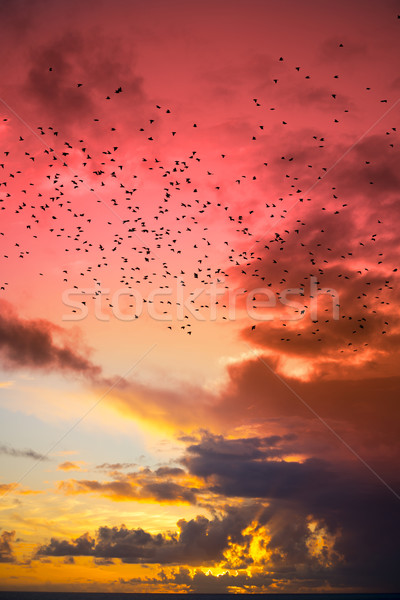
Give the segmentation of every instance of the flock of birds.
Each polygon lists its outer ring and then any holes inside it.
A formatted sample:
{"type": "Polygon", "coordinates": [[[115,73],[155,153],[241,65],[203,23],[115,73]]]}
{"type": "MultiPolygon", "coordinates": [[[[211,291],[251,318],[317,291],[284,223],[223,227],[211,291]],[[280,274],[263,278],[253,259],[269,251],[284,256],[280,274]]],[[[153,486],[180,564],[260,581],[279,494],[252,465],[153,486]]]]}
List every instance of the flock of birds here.
{"type": "MultiPolygon", "coordinates": [[[[3,213],[0,228],[0,260],[4,264],[11,259],[27,260],[39,278],[53,277],[53,262],[40,255],[35,244],[41,240],[56,253],[65,253],[56,278],[60,284],[76,290],[93,289],[81,303],[102,294],[103,279],[116,276],[132,300],[135,289],[151,290],[152,285],[162,283],[161,288],[186,287],[193,309],[189,312],[182,304],[182,319],[162,325],[191,335],[196,312],[201,314],[210,310],[210,304],[193,289],[220,283],[226,294],[214,299],[220,320],[229,320],[229,290],[244,285],[256,307],[257,288],[268,287],[279,296],[281,289],[303,287],[315,276],[320,286],[341,291],[344,303],[340,307],[340,321],[344,323],[342,345],[355,352],[367,344],[368,326],[385,334],[389,331],[390,294],[396,289],[393,280],[398,268],[387,264],[379,246],[385,214],[376,219],[376,230],[370,233],[355,231],[351,240],[352,198],[341,199],[336,187],[330,184],[329,197],[326,188],[332,178],[329,167],[321,165],[330,132],[310,136],[309,145],[318,156],[318,164],[302,164],[296,153],[267,157],[263,137],[273,125],[287,128],[289,119],[275,119],[278,107],[265,106],[260,98],[248,98],[258,120],[272,113],[275,120],[262,123],[248,135],[249,156],[257,157],[252,173],[245,167],[239,172],[234,149],[219,151],[205,158],[201,146],[184,154],[180,145],[175,148],[168,140],[179,140],[180,128],[169,125],[173,110],[157,105],[150,110],[150,117],[142,123],[128,146],[126,132],[120,132],[117,126],[106,127],[100,118],[94,117],[88,139],[65,139],[61,131],[52,126],[40,126],[33,130],[19,130],[11,149],[4,150],[0,166],[0,209],[3,213]],[[312,193],[329,199],[325,205],[308,196],[316,185],[321,185],[312,193]],[[262,146],[258,152],[252,145],[261,140],[262,146]],[[311,180],[310,169],[317,173],[311,180]]],[[[321,342],[333,321],[331,315],[312,321],[303,321],[293,328],[284,318],[270,327],[279,328],[282,343],[292,342],[297,338],[321,342]]],[[[172,313],[172,304],[180,302],[176,296],[156,300],[164,315],[172,313]]],[[[125,93],[122,85],[104,99],[118,111],[117,97],[125,93]]],[[[386,131],[388,153],[395,150],[396,127],[386,131]]],[[[16,120],[7,114],[2,121],[13,133],[17,126],[16,120]]],[[[0,293],[6,298],[12,281],[0,281],[0,293]]],[[[308,298],[296,312],[306,317],[312,297],[308,298]]],[[[243,325],[250,333],[265,326],[258,322],[243,325]]],[[[194,145],[197,137],[186,130],[183,138],[194,145]]],[[[360,165],[364,170],[372,162],[367,156],[360,165]]],[[[109,308],[113,308],[111,295],[105,296],[109,308]]],[[[331,92],[331,102],[336,103],[338,92],[331,92]]],[[[195,121],[190,127],[196,131],[202,127],[195,121]]],[[[279,78],[274,78],[270,85],[279,86],[279,78]]],[[[127,308],[136,311],[133,299],[127,308]]],[[[335,115],[332,124],[341,122],[335,115]]],[[[75,88],[85,88],[80,81],[75,88]]]]}

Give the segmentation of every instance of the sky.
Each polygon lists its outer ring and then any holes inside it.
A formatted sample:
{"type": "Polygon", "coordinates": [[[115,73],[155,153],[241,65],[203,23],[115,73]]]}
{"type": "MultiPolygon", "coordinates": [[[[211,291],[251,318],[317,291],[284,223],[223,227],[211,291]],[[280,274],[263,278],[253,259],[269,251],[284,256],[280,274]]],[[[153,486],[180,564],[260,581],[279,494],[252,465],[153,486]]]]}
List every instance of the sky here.
{"type": "Polygon", "coordinates": [[[400,347],[398,230],[400,226],[399,183],[399,6],[393,1],[231,0],[112,1],[4,0],[0,3],[0,433],[0,585],[2,590],[239,593],[306,592],[398,592],[398,537],[400,533],[399,427],[400,347]]]}

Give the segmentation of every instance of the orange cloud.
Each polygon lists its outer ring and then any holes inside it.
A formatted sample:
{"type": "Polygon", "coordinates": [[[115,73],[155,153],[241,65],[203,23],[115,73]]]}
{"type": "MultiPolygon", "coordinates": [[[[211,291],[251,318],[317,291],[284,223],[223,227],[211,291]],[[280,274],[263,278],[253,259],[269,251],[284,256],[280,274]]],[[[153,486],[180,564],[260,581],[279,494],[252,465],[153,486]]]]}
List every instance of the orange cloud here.
{"type": "Polygon", "coordinates": [[[83,461],[76,462],[66,461],[64,462],[59,464],[57,468],[57,470],[69,471],[73,470],[78,471],[76,470],[81,470],[81,466],[79,465],[83,464],[83,461]]]}
{"type": "Polygon", "coordinates": [[[147,468],[140,471],[126,474],[114,471],[114,480],[102,482],[95,480],[71,480],[59,482],[58,490],[68,495],[88,493],[95,493],[112,499],[116,501],[129,501],[154,502],[170,504],[196,504],[198,494],[201,490],[194,483],[200,484],[200,480],[189,475],[181,468],[162,467],[154,472],[147,468]]]}

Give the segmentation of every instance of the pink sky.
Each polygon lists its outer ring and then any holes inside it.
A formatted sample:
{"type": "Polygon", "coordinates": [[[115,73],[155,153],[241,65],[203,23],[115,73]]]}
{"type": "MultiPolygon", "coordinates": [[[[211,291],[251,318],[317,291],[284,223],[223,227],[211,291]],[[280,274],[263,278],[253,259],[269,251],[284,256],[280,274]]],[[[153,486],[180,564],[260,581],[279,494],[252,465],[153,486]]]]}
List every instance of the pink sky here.
{"type": "Polygon", "coordinates": [[[399,526],[398,434],[399,352],[399,133],[398,14],[395,3],[283,1],[157,2],[33,1],[1,2],[0,185],[0,394],[3,513],[0,544],[2,588],[69,591],[220,592],[396,591],[396,532],[399,526]]]}

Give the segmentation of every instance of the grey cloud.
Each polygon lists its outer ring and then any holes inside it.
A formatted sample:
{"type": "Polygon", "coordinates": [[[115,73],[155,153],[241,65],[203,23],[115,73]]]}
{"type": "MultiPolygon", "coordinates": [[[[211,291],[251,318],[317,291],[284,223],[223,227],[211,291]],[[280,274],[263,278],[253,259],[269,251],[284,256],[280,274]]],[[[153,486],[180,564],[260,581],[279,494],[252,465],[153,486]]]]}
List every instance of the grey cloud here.
{"type": "Polygon", "coordinates": [[[16,559],[14,554],[12,545],[15,540],[15,531],[3,531],[0,535],[0,563],[6,563],[15,562],[16,559]]]}
{"type": "Polygon", "coordinates": [[[0,445],[0,454],[16,457],[30,458],[37,461],[45,461],[50,460],[48,456],[39,453],[31,449],[27,449],[21,450],[13,448],[9,446],[4,445],[0,445]]]}

